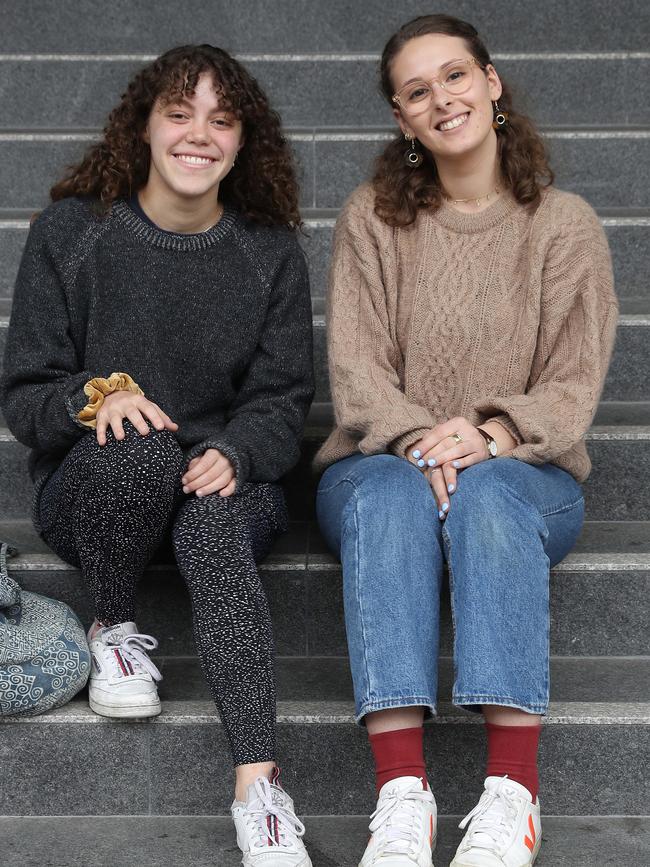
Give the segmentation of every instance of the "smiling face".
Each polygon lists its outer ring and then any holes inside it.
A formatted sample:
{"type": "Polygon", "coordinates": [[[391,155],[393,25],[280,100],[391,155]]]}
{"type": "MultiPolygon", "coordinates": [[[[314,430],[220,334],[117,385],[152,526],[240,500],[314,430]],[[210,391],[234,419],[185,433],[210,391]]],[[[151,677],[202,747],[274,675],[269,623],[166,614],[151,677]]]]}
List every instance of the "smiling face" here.
{"type": "MultiPolygon", "coordinates": [[[[502,90],[498,75],[491,65],[484,71],[476,64],[472,65],[472,86],[460,95],[450,94],[437,83],[433,83],[432,98],[425,110],[415,116],[395,108],[394,114],[404,134],[416,138],[430,151],[435,160],[457,159],[481,149],[495,133],[492,127],[493,113],[492,101],[500,97],[502,90]]],[[[412,39],[404,45],[392,62],[391,75],[394,91],[398,92],[411,82],[420,80],[430,84],[433,78],[446,81],[450,62],[472,58],[462,38],[438,34],[427,34],[412,39]]]]}
{"type": "Polygon", "coordinates": [[[220,181],[228,174],[243,143],[241,122],[222,108],[211,75],[205,73],[200,76],[194,93],[167,104],[159,100],[155,103],[145,129],[144,138],[150,147],[151,159],[148,180],[146,186],[147,194],[167,202],[177,199],[211,199],[216,203],[220,181]]]}

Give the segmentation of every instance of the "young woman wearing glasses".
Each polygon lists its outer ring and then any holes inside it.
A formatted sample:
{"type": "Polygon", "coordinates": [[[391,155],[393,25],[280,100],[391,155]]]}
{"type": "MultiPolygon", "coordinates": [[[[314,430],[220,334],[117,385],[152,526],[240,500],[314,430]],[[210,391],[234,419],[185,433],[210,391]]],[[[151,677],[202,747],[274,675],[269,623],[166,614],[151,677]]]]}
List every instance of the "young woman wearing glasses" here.
{"type": "Polygon", "coordinates": [[[149,718],[162,712],[156,684],[162,678],[148,654],[158,643],[136,627],[135,590],[139,577],[169,530],[178,566],[190,592],[197,653],[219,711],[232,754],[236,778],[232,813],[245,866],[310,867],[302,836],[304,829],[276,774],[275,689],[271,619],[256,563],[265,556],[288,519],[278,479],[297,461],[303,424],[313,392],[311,307],[306,265],[295,234],[300,221],[297,186],[289,147],[264,93],[245,68],[220,48],[203,45],[172,49],[136,74],[109,119],[103,137],[51,192],[53,202],[32,225],[18,275],[0,397],[9,428],[32,450],[30,466],[35,483],[34,519],[46,542],[64,559],[80,568],[93,601],[95,620],[87,633],[93,662],[88,689],[92,711],[109,718],[149,718]]]}
{"type": "Polygon", "coordinates": [[[537,758],[540,722],[549,700],[549,567],[567,555],[580,533],[584,509],[581,485],[591,468],[583,440],[597,406],[613,344],[617,315],[608,247],[596,214],[580,197],[555,190],[542,142],[529,120],[517,111],[474,27],[457,19],[437,15],[418,18],[402,27],[387,43],[381,62],[382,87],[401,131],[380,156],[373,180],[353,193],[337,223],[330,286],[328,331],[331,385],[338,425],[315,460],[325,471],[318,490],[318,517],[324,536],[342,560],[346,622],[358,720],[366,724],[375,761],[378,801],[362,865],[430,865],[436,833],[436,807],[423,760],[423,716],[436,708],[440,591],[445,563],[448,569],[454,628],[454,705],[484,713],[489,757],[483,795],[460,826],[467,830],[453,861],[454,867],[522,867],[533,863],[541,843],[537,758]]]}

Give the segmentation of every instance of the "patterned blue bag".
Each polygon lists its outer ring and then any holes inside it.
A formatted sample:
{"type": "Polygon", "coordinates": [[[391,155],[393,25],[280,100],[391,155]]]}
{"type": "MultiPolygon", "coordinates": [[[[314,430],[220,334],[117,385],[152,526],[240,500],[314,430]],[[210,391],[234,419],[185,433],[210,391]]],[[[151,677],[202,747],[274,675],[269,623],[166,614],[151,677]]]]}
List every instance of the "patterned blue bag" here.
{"type": "Polygon", "coordinates": [[[90,655],[83,627],[73,611],[64,603],[22,590],[8,574],[6,560],[17,552],[0,542],[0,716],[35,715],[65,704],[86,684],[90,670],[90,655]]]}

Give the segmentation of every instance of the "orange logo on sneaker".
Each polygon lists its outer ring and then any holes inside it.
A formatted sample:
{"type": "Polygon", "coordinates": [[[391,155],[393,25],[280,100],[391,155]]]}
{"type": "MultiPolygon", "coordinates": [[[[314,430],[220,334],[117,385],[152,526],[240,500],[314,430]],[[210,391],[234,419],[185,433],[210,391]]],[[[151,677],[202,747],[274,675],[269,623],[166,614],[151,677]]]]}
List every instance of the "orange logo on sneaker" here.
{"type": "Polygon", "coordinates": [[[529,829],[531,834],[530,838],[527,834],[524,839],[524,842],[531,852],[533,852],[536,841],[536,834],[533,821],[532,814],[529,814],[528,821],[529,829]]]}

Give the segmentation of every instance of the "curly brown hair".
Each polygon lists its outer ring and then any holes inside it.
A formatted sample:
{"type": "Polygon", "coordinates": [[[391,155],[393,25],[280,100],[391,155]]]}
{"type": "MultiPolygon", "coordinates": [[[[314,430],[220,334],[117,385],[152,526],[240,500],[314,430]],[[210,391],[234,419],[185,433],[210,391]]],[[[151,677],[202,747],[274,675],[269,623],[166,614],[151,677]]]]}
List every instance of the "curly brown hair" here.
{"type": "MultiPolygon", "coordinates": [[[[388,225],[398,227],[410,225],[416,220],[418,209],[436,209],[442,202],[442,192],[434,159],[427,149],[423,149],[423,163],[417,168],[408,167],[404,162],[405,144],[403,136],[399,132],[377,159],[372,183],[375,191],[375,212],[388,225]]],[[[498,130],[498,151],[502,176],[518,203],[535,206],[539,201],[541,189],[551,184],[554,179],[543,140],[531,120],[513,108],[512,94],[507,84],[501,79],[503,91],[499,101],[499,108],[509,114],[508,122],[498,130]]],[[[380,69],[382,93],[393,109],[394,87],[391,78],[392,62],[404,45],[412,39],[427,34],[441,34],[463,38],[469,52],[483,69],[493,62],[485,46],[473,25],[452,16],[437,14],[419,17],[407,23],[388,40],[382,55],[380,69]]]]}
{"type": "Polygon", "coordinates": [[[168,104],[194,92],[201,74],[210,73],[223,108],[232,112],[243,124],[244,144],[232,169],[220,183],[219,197],[252,220],[265,225],[282,225],[292,229],[301,226],[298,187],[292,152],[282,132],[280,119],[257,82],[240,63],[220,48],[204,44],[178,47],[170,50],[142,69],[131,80],[118,105],[111,111],[100,142],[90,147],[80,162],[68,168],[66,175],[49,191],[52,201],[74,196],[92,196],[98,200],[102,212],[106,213],[116,199],[130,196],[147,184],[150,164],[150,148],[143,138],[143,133],[156,100],[168,104]]]}

